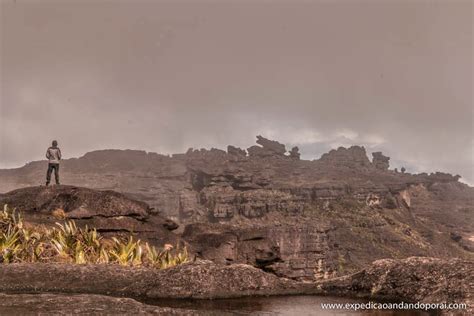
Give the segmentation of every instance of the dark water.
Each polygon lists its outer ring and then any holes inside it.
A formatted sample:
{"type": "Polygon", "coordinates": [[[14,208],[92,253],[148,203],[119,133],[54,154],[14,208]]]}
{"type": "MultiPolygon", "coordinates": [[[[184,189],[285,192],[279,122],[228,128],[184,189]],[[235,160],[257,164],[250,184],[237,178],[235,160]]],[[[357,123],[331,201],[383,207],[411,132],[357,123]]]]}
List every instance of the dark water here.
{"type": "Polygon", "coordinates": [[[274,296],[270,297],[253,297],[233,299],[203,300],[159,300],[147,301],[148,304],[170,307],[183,308],[206,311],[213,315],[280,315],[284,316],[327,315],[336,315],[340,316],[347,315],[360,315],[407,316],[436,315],[436,313],[430,313],[423,311],[403,310],[382,310],[355,311],[353,310],[326,310],[321,308],[321,303],[365,303],[369,301],[363,300],[324,296],[274,296]]]}

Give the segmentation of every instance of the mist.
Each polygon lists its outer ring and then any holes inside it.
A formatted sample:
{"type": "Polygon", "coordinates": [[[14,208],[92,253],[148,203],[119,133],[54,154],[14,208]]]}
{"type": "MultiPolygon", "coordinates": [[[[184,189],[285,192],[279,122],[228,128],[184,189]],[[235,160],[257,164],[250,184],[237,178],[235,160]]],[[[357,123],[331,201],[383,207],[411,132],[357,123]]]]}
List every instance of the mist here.
{"type": "Polygon", "coordinates": [[[392,158],[391,168],[405,166],[409,172],[443,171],[461,175],[466,182],[474,184],[473,153],[473,6],[471,1],[331,1],[225,1],[221,2],[197,1],[114,1],[1,1],[0,94],[0,168],[14,168],[42,158],[52,139],[58,139],[64,158],[81,156],[89,151],[108,148],[139,149],[167,154],[183,152],[188,148],[224,148],[229,144],[245,147],[252,145],[257,134],[277,140],[289,146],[299,145],[303,159],[318,159],[321,154],[339,146],[362,145],[370,152],[381,150],[392,158]]]}

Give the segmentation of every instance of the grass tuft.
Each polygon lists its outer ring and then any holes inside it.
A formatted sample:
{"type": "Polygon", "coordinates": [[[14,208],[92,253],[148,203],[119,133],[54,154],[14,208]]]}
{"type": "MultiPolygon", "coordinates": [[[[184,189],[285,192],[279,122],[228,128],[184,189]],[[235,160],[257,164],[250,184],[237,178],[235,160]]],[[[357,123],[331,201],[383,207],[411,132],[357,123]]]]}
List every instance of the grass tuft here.
{"type": "Polygon", "coordinates": [[[166,244],[161,251],[155,247],[137,240],[135,241],[131,235],[127,237],[107,239],[100,235],[95,228],[78,228],[73,220],[62,223],[56,223],[56,227],[50,229],[41,227],[26,227],[18,211],[9,209],[6,204],[0,214],[0,263],[29,262],[60,262],[80,264],[95,264],[112,263],[127,266],[136,266],[143,265],[161,269],[178,265],[187,262],[189,258],[186,246],[182,249],[166,244]]]}

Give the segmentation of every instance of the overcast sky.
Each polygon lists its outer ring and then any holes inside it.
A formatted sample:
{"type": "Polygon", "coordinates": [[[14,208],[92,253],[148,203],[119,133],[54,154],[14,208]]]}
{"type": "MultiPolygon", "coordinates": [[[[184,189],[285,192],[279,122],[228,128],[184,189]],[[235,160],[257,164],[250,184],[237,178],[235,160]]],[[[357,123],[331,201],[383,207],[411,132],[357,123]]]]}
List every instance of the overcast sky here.
{"type": "Polygon", "coordinates": [[[355,144],[364,145],[369,152],[381,150],[390,156],[393,167],[405,166],[412,172],[441,170],[462,175],[466,182],[474,183],[473,164],[473,5],[471,1],[357,1],[196,1],[1,1],[1,72],[0,167],[14,167],[42,158],[52,139],[57,139],[65,157],[78,157],[91,150],[111,148],[136,149],[165,153],[183,152],[189,147],[224,148],[229,144],[247,147],[253,144],[257,133],[300,148],[304,158],[315,159],[331,148],[355,144]]]}

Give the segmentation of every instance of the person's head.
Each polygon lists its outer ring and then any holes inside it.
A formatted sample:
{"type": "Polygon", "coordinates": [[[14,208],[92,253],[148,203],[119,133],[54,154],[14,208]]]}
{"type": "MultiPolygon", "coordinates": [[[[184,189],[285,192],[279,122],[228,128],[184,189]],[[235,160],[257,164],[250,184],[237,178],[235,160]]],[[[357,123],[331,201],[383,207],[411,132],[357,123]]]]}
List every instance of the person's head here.
{"type": "Polygon", "coordinates": [[[58,143],[56,140],[53,140],[52,142],[52,146],[55,147],[57,147],[58,143]]]}

